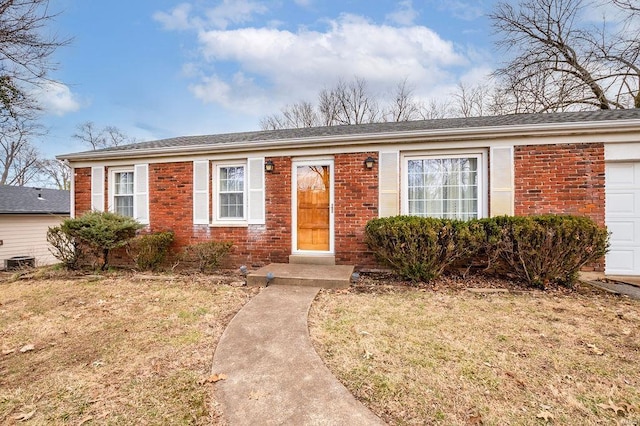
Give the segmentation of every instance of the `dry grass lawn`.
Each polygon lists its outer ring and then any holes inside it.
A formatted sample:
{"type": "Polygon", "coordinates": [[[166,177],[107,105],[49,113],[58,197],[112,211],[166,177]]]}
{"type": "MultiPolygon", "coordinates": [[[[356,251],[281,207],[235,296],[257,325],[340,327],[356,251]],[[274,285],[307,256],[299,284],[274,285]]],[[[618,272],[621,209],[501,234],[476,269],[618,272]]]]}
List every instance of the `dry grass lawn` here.
{"type": "Polygon", "coordinates": [[[597,292],[584,288],[572,293],[559,291],[547,293],[538,292],[475,294],[461,290],[402,290],[392,287],[379,286],[367,291],[323,291],[314,304],[310,316],[311,334],[319,354],[334,373],[357,397],[388,423],[396,425],[424,424],[461,425],[534,425],[547,423],[571,425],[613,424],[640,425],[640,302],[597,292]]]}
{"type": "MultiPolygon", "coordinates": [[[[363,402],[390,424],[470,424],[475,425],[526,424],[640,424],[640,302],[583,289],[577,292],[474,294],[456,288],[456,283],[441,283],[440,289],[411,289],[363,279],[365,284],[346,291],[322,291],[312,307],[309,326],[318,351],[335,374],[363,402]]],[[[202,382],[209,376],[215,343],[234,314],[258,290],[228,286],[233,276],[172,276],[160,280],[138,275],[127,275],[66,279],[45,274],[38,279],[0,282],[0,424],[173,424],[216,424],[221,422],[210,384],[202,382]]]]}
{"type": "Polygon", "coordinates": [[[0,282],[0,424],[13,424],[28,420],[25,424],[125,424],[129,425],[160,424],[214,424],[218,418],[212,393],[213,385],[201,382],[209,376],[215,345],[227,323],[256,290],[224,285],[234,277],[178,276],[164,280],[146,280],[127,275],[118,277],[86,277],[72,280],[56,278],[0,282]]]}

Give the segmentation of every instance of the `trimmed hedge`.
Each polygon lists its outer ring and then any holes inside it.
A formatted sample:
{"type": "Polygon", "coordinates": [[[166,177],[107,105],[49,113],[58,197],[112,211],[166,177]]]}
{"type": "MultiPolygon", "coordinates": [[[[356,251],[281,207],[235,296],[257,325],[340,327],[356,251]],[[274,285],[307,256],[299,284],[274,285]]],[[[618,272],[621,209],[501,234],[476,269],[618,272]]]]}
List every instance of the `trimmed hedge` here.
{"type": "Polygon", "coordinates": [[[483,263],[495,273],[524,281],[532,286],[543,287],[549,284],[571,285],[575,281],[578,271],[585,265],[601,258],[608,250],[608,231],[588,218],[564,215],[542,215],[523,217],[505,216],[469,221],[403,216],[375,219],[368,222],[365,231],[367,244],[379,260],[392,268],[407,280],[429,282],[454,265],[468,268],[473,264],[483,263]]]}
{"type": "Polygon", "coordinates": [[[526,217],[514,217],[504,216],[483,220],[488,237],[493,243],[487,245],[489,257],[497,260],[502,269],[533,286],[545,288],[548,284],[570,285],[574,283],[581,268],[587,264],[597,261],[605,255],[609,247],[609,235],[606,228],[600,227],[590,219],[585,217],[552,215],[542,215],[526,217]]]}
{"type": "Polygon", "coordinates": [[[438,277],[451,265],[461,260],[474,257],[481,249],[484,238],[484,230],[479,224],[456,220],[432,218],[425,218],[413,216],[397,216],[393,217],[375,219],[368,222],[365,229],[366,241],[369,247],[380,260],[394,269],[402,276],[413,281],[429,281],[438,277]]]}

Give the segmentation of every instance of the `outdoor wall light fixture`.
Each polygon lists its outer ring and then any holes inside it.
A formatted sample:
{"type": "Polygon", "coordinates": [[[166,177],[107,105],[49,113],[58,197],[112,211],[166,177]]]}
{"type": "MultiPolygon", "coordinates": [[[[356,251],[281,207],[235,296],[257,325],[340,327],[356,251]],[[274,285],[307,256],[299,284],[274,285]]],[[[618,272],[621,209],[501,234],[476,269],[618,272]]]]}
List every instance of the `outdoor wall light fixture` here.
{"type": "Polygon", "coordinates": [[[364,160],[364,164],[367,169],[372,169],[376,161],[375,159],[370,156],[364,160]]]}
{"type": "Polygon", "coordinates": [[[270,173],[274,171],[274,165],[273,161],[269,160],[267,160],[264,165],[265,171],[266,172],[270,173]]]}

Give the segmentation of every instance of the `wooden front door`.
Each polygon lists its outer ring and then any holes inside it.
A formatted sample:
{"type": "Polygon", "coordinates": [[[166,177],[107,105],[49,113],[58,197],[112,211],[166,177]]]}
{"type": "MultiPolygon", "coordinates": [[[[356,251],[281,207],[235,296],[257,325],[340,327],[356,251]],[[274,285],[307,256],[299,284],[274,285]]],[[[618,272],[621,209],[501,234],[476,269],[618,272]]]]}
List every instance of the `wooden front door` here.
{"type": "Polygon", "coordinates": [[[296,164],[295,166],[296,216],[295,226],[296,230],[296,247],[298,251],[318,251],[329,252],[332,248],[332,193],[331,164],[322,162],[315,164],[306,162],[302,164],[296,164]]]}

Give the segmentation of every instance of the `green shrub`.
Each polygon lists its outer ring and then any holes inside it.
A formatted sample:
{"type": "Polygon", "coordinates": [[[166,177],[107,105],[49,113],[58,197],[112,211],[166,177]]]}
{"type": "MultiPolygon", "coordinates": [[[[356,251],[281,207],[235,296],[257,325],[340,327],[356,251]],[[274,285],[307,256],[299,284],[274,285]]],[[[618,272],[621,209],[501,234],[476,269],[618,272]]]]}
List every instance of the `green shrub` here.
{"type": "Polygon", "coordinates": [[[49,227],[46,236],[47,241],[50,245],[49,250],[52,255],[61,262],[66,269],[73,270],[77,269],[79,267],[79,263],[82,253],[79,243],[75,241],[72,237],[63,231],[59,225],[54,227],[49,227]]]}
{"type": "Polygon", "coordinates": [[[88,251],[98,259],[102,258],[101,270],[106,270],[108,265],[108,257],[110,250],[124,246],[131,238],[135,237],[136,231],[144,227],[144,226],[133,219],[109,212],[101,212],[94,211],[88,212],[77,218],[64,220],[60,227],[62,231],[71,239],[77,243],[86,246],[88,251]]]}
{"type": "Polygon", "coordinates": [[[229,252],[233,244],[229,242],[207,241],[188,246],[184,248],[182,255],[183,260],[196,263],[200,272],[204,272],[208,269],[214,269],[218,267],[223,259],[229,252]]]}
{"type": "Polygon", "coordinates": [[[468,267],[472,264],[486,263],[486,269],[508,277],[521,280],[532,286],[543,287],[549,284],[571,285],[575,280],[579,271],[584,265],[599,260],[608,251],[608,231],[588,218],[575,216],[541,215],[540,216],[518,217],[505,216],[476,220],[464,221],[404,216],[376,219],[369,221],[365,229],[367,244],[376,257],[404,277],[414,281],[428,281],[438,277],[442,272],[454,265],[468,267]]]}
{"type": "Polygon", "coordinates": [[[136,264],[138,270],[154,270],[163,262],[167,255],[170,247],[174,240],[174,233],[170,231],[139,235],[127,243],[127,253],[136,264]]]}
{"type": "Polygon", "coordinates": [[[494,259],[499,272],[514,276],[533,286],[544,287],[549,284],[572,285],[577,277],[578,272],[584,265],[596,261],[606,254],[609,245],[608,240],[609,236],[606,228],[600,227],[590,218],[564,215],[539,215],[541,216],[518,217],[504,216],[480,220],[484,224],[488,243],[486,247],[490,259],[494,259]]]}
{"type": "Polygon", "coordinates": [[[476,221],[464,222],[465,221],[409,216],[397,216],[393,217],[375,219],[368,222],[365,229],[366,242],[377,258],[392,268],[402,276],[413,281],[429,281],[440,276],[445,269],[457,262],[473,259],[482,246],[484,235],[482,226],[476,221]]]}

